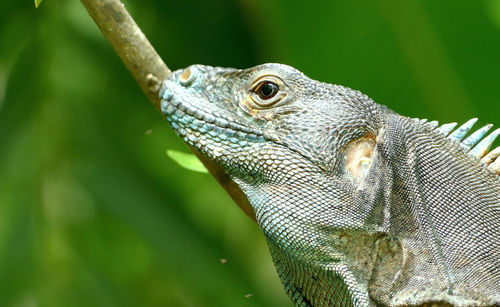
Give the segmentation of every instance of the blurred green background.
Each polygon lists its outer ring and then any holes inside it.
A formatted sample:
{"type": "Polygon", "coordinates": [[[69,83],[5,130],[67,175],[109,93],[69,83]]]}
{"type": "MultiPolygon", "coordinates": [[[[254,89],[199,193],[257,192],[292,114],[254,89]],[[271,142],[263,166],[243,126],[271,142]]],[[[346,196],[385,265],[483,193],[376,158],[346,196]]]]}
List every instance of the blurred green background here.
{"type": "MultiPolygon", "coordinates": [[[[1,0],[0,5],[0,306],[290,306],[276,275],[264,240],[256,224],[244,215],[210,176],[182,169],[164,154],[166,149],[188,151],[147,100],[77,0],[45,0],[37,10],[30,0],[1,0]]],[[[500,1],[459,1],[455,0],[389,1],[218,0],[212,1],[128,0],[127,7],[170,68],[176,69],[195,63],[243,68],[266,62],[279,62],[293,65],[313,78],[358,89],[401,114],[447,122],[479,117],[481,123],[500,123],[500,1]]]]}

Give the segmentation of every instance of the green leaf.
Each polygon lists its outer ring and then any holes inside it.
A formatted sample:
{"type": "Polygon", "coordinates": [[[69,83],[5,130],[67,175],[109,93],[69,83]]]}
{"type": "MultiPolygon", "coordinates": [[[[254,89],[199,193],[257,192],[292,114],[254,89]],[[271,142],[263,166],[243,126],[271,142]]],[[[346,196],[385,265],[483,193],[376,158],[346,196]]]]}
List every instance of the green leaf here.
{"type": "Polygon", "coordinates": [[[38,8],[42,1],[43,0],[34,0],[35,6],[37,8],[38,8]]]}
{"type": "Polygon", "coordinates": [[[208,171],[202,163],[195,155],[187,153],[177,151],[173,150],[167,150],[166,152],[167,156],[168,156],[182,167],[192,171],[204,173],[208,173],[208,171]]]}

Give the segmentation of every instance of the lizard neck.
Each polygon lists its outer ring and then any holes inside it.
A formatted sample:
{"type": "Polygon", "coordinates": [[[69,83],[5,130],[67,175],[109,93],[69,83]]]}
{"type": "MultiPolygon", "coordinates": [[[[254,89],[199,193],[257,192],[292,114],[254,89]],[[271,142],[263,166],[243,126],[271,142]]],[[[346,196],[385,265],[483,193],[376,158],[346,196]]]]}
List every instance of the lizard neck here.
{"type": "Polygon", "coordinates": [[[420,304],[425,302],[440,301],[454,304],[466,301],[471,304],[486,303],[480,299],[486,293],[491,297],[495,297],[494,289],[500,282],[493,272],[498,268],[499,251],[495,246],[482,243],[485,238],[478,235],[477,225],[481,225],[480,231],[493,242],[499,234],[498,227],[492,217],[500,201],[500,189],[497,178],[487,172],[455,143],[451,142],[427,123],[393,114],[389,114],[384,138],[378,147],[383,167],[378,177],[384,177],[384,193],[390,201],[387,217],[390,228],[387,233],[395,239],[402,254],[393,259],[383,252],[379,253],[370,293],[378,302],[389,305],[408,304],[420,304]],[[466,225],[458,225],[455,221],[466,212],[475,213],[462,218],[466,225]],[[485,249],[483,258],[477,256],[477,245],[485,249]],[[480,275],[486,282],[480,284],[473,282],[480,275]],[[484,194],[485,187],[489,187],[490,192],[486,198],[484,194]],[[468,224],[472,231],[464,232],[468,224]],[[392,293],[390,298],[383,293],[392,293]]]}

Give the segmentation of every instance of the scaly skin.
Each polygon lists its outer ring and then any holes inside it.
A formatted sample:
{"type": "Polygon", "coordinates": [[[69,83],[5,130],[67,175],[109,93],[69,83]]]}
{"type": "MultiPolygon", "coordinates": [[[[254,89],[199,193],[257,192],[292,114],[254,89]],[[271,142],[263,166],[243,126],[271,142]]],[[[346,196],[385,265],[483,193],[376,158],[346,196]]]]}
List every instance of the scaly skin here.
{"type": "MultiPolygon", "coordinates": [[[[375,103],[368,97],[357,91],[312,80],[294,68],[279,64],[267,64],[244,70],[228,69],[197,65],[175,72],[164,82],[161,93],[162,111],[172,126],[183,139],[202,153],[220,164],[247,196],[254,210],[258,222],[266,237],[277,270],[288,294],[297,306],[344,306],[449,304],[458,306],[477,305],[491,305],[500,303],[500,245],[500,183],[493,156],[490,162],[481,162],[470,153],[482,158],[491,143],[478,145],[470,152],[455,134],[450,140],[448,127],[401,116],[375,103]]],[[[481,135],[467,139],[472,145],[481,139],[481,135]]]]}

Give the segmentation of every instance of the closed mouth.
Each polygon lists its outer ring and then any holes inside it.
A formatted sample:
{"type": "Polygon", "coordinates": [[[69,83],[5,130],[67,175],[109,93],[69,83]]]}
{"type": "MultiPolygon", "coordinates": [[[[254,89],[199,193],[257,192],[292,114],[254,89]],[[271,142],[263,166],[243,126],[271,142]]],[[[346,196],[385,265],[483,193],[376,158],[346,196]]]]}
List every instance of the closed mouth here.
{"type": "Polygon", "coordinates": [[[256,129],[250,128],[234,122],[231,122],[221,117],[217,117],[213,114],[209,113],[182,100],[181,93],[174,93],[179,84],[173,81],[168,80],[163,83],[160,93],[162,112],[175,130],[182,137],[191,145],[197,146],[197,142],[203,145],[203,135],[213,139],[217,139],[223,142],[227,142],[230,146],[239,147],[247,145],[249,143],[258,143],[265,142],[267,139],[264,133],[256,129]]]}

